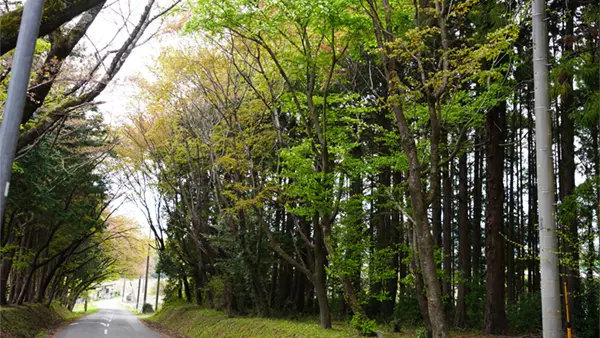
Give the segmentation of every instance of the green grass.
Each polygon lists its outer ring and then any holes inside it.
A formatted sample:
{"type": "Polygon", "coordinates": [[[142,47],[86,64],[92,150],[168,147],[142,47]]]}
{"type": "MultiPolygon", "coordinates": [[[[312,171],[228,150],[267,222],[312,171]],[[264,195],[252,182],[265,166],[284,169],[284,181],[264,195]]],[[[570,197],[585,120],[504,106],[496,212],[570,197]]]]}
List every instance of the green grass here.
{"type": "Polygon", "coordinates": [[[73,309],[73,313],[77,316],[85,315],[94,313],[100,310],[96,307],[94,302],[88,302],[88,310],[84,312],[84,304],[82,303],[80,304],[76,304],[73,309]]]}
{"type": "MultiPolygon", "coordinates": [[[[167,304],[157,313],[150,317],[141,319],[149,322],[154,323],[191,338],[210,337],[277,338],[323,338],[360,337],[355,329],[345,322],[341,321],[334,321],[332,330],[321,329],[317,318],[308,318],[301,320],[293,320],[274,318],[246,317],[238,317],[230,318],[224,313],[218,311],[205,309],[195,305],[180,303],[176,304],[167,304]]],[[[379,324],[377,328],[381,338],[400,338],[417,337],[416,328],[403,328],[401,333],[391,333],[391,327],[379,324]]],[[[479,331],[465,331],[453,329],[449,335],[458,338],[477,338],[486,336],[479,331]]]]}
{"type": "Polygon", "coordinates": [[[55,327],[67,320],[74,319],[73,313],[68,310],[60,304],[54,303],[49,307],[46,307],[45,304],[27,304],[20,306],[0,307],[0,332],[2,332],[2,337],[21,338],[39,337],[40,331],[45,331],[46,329],[55,327]]]}
{"type": "MultiPolygon", "coordinates": [[[[357,331],[344,322],[334,322],[331,330],[321,329],[317,321],[313,319],[297,320],[251,317],[238,317],[230,318],[225,314],[218,311],[205,309],[198,306],[186,304],[188,305],[170,306],[166,305],[154,316],[144,319],[151,322],[156,322],[172,330],[189,337],[243,337],[247,338],[256,337],[271,337],[318,338],[359,337],[357,331]]],[[[384,337],[405,337],[398,334],[382,332],[384,337]]]]}

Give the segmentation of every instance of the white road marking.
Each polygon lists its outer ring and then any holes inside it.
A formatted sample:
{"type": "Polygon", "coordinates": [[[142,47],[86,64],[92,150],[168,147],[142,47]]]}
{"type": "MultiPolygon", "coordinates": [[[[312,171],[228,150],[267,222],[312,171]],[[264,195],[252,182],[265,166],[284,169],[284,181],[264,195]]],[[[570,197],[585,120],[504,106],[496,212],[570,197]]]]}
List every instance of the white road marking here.
{"type": "Polygon", "coordinates": [[[69,325],[70,326],[71,326],[79,324],[78,322],[75,322],[69,325]]]}
{"type": "Polygon", "coordinates": [[[105,336],[107,333],[107,329],[105,329],[104,332],[105,336]]]}

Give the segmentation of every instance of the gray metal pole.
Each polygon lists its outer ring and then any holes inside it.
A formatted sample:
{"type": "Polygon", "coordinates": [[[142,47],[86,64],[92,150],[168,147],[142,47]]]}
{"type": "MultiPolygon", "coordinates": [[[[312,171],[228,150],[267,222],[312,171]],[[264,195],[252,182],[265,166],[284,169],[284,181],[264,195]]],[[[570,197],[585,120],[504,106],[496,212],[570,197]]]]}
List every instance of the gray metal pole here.
{"type": "Polygon", "coordinates": [[[549,112],[549,91],[547,62],[548,48],[548,36],[546,24],[546,11],[545,0],[534,0],[532,5],[534,86],[537,173],[538,180],[537,184],[538,194],[539,216],[541,287],[543,327],[543,338],[563,338],[560,294],[560,283],[558,267],[556,222],[555,221],[555,194],[552,149],[551,119],[549,112]]]}
{"type": "Polygon", "coordinates": [[[12,171],[12,165],[15,155],[18,134],[23,112],[30,75],[36,41],[38,37],[42,11],[43,11],[44,0],[28,0],[25,4],[19,30],[19,32],[8,90],[8,94],[2,119],[0,126],[0,223],[3,218],[9,189],[9,185],[12,171]]]}

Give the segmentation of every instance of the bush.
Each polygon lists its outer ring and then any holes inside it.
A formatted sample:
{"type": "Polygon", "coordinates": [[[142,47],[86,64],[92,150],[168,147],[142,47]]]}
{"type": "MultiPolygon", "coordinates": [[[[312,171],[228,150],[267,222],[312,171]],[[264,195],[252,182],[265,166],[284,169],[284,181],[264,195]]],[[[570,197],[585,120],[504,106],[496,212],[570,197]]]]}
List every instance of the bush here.
{"type": "Polygon", "coordinates": [[[412,327],[422,325],[423,321],[418,302],[416,295],[416,291],[408,288],[399,298],[399,300],[396,304],[394,310],[393,317],[391,322],[394,327],[394,331],[399,331],[402,326],[408,326],[412,327]]]}
{"type": "Polygon", "coordinates": [[[582,294],[574,299],[574,304],[577,305],[577,318],[572,318],[576,336],[583,338],[593,338],[600,337],[600,328],[598,322],[600,315],[599,293],[600,289],[599,280],[587,279],[582,279],[583,283],[581,288],[582,294]]]}
{"type": "Polygon", "coordinates": [[[484,319],[485,297],[485,283],[482,281],[478,281],[473,280],[466,283],[469,290],[465,297],[466,308],[467,316],[467,326],[471,328],[482,329],[484,319]]]}
{"type": "Polygon", "coordinates": [[[418,338],[426,338],[427,336],[427,332],[425,328],[421,327],[419,327],[415,332],[415,337],[418,338]]]}
{"type": "Polygon", "coordinates": [[[153,313],[154,311],[154,310],[151,304],[147,303],[145,303],[142,308],[142,313],[153,313]]]}
{"type": "Polygon", "coordinates": [[[510,327],[521,332],[531,332],[539,330],[542,328],[542,319],[541,298],[539,293],[523,293],[516,302],[507,306],[507,315],[510,327]]]}
{"type": "Polygon", "coordinates": [[[354,328],[358,330],[361,335],[366,336],[376,336],[377,334],[376,330],[377,326],[375,320],[370,320],[362,315],[356,313],[351,320],[350,324],[354,328]]]}

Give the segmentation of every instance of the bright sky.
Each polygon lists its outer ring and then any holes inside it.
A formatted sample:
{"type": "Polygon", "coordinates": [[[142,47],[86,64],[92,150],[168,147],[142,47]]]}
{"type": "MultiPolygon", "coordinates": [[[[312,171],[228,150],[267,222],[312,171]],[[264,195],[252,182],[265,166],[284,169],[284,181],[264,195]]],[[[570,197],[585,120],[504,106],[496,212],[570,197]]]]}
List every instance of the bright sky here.
{"type": "MultiPolygon", "coordinates": [[[[134,103],[132,99],[135,94],[135,87],[130,80],[134,76],[148,76],[148,66],[152,64],[153,58],[157,56],[164,42],[159,38],[153,38],[133,51],[109,87],[96,99],[105,103],[99,106],[106,122],[114,126],[121,125],[126,122],[128,116],[133,110],[134,103]]],[[[117,35],[110,45],[109,49],[117,49],[127,37],[128,33],[125,29],[118,31],[123,25],[125,19],[129,14],[129,30],[139,21],[139,14],[143,9],[147,2],[146,0],[116,0],[101,12],[88,31],[87,38],[83,40],[87,48],[93,48],[102,49],[117,35]]],[[[144,214],[135,203],[126,200],[115,214],[129,217],[139,224],[143,228],[143,232],[148,233],[149,226],[144,214]]],[[[148,27],[146,37],[156,31],[158,25],[148,27]]],[[[145,41],[144,37],[139,41],[145,41]]]]}

